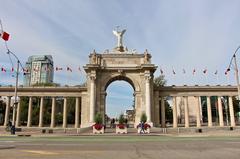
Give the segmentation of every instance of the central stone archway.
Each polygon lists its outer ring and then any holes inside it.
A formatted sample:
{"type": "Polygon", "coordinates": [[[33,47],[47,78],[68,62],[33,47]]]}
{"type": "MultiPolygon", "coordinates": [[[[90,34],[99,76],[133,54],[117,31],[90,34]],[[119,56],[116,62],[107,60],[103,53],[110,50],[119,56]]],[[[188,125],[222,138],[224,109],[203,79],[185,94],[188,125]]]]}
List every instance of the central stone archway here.
{"type": "Polygon", "coordinates": [[[126,51],[122,52],[115,50],[111,52],[101,54],[94,52],[90,54],[89,59],[89,63],[84,68],[87,74],[87,85],[88,91],[87,96],[88,98],[86,104],[90,106],[83,109],[82,116],[82,125],[91,125],[94,121],[94,117],[97,112],[100,112],[104,117],[106,105],[106,89],[111,82],[118,80],[123,80],[127,82],[132,86],[134,90],[135,104],[135,125],[139,124],[141,114],[146,113],[148,120],[147,122],[152,125],[152,114],[154,114],[151,109],[152,105],[151,101],[153,101],[153,74],[157,67],[153,64],[151,64],[151,56],[146,50],[144,54],[138,54],[126,51]]]}
{"type": "Polygon", "coordinates": [[[108,126],[110,123],[111,119],[116,118],[114,119],[119,118],[120,114],[124,114],[126,119],[127,119],[129,125],[132,126],[133,123],[134,125],[135,117],[135,89],[130,79],[126,79],[125,77],[117,76],[117,77],[112,79],[107,83],[105,91],[106,92],[105,101],[105,124],[108,126]]]}

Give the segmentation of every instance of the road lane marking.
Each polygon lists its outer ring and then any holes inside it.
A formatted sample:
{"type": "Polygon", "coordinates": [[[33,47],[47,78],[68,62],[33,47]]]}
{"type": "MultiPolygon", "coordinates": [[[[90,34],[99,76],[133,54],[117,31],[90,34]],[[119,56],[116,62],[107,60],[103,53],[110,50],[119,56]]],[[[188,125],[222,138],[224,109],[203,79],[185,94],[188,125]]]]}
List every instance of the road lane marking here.
{"type": "Polygon", "coordinates": [[[24,152],[28,152],[37,154],[46,155],[56,155],[60,153],[51,152],[47,151],[43,151],[31,150],[21,150],[24,152]]]}

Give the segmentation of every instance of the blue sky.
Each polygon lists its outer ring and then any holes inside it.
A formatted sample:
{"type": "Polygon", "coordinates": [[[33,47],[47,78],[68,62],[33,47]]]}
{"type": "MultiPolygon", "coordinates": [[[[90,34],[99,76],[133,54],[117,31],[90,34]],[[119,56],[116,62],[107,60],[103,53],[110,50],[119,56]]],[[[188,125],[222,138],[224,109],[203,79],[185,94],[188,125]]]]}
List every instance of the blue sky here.
{"type": "MultiPolygon", "coordinates": [[[[128,30],[124,36],[124,45],[131,49],[136,49],[139,53],[143,53],[146,48],[152,55],[152,62],[159,67],[155,74],[157,77],[160,73],[159,68],[162,68],[166,77],[168,85],[181,85],[186,84],[191,85],[200,84],[198,85],[235,84],[233,73],[231,71],[229,76],[225,76],[224,73],[236,48],[240,45],[240,9],[239,11],[240,1],[236,0],[180,0],[159,1],[151,0],[112,0],[110,1],[104,0],[14,0],[8,1],[4,0],[0,0],[1,4],[0,11],[0,17],[3,22],[5,30],[11,34],[8,44],[11,51],[17,54],[21,61],[24,63],[30,55],[49,54],[53,55],[55,66],[60,66],[64,67],[71,66],[75,72],[71,74],[65,71],[56,73],[54,78],[55,82],[64,84],[73,85],[82,83],[85,79],[84,72],[79,73],[77,70],[78,66],[84,66],[88,61],[88,55],[95,49],[99,54],[107,49],[115,48],[116,40],[111,31],[118,25],[128,30]],[[206,77],[202,72],[206,67],[208,72],[206,77]],[[196,73],[193,77],[192,70],[196,68],[196,73]],[[172,69],[176,71],[176,75],[172,75],[172,69]],[[218,69],[218,76],[213,74],[218,69]],[[184,68],[187,74],[182,74],[184,68]]],[[[3,41],[0,41],[0,65],[6,67],[11,67],[3,41]]],[[[9,72],[6,74],[0,73],[0,84],[14,84],[14,79],[9,72]]],[[[130,85],[126,85],[126,92],[130,92],[132,88],[130,85]]],[[[118,91],[116,87],[111,92],[118,91]]],[[[125,95],[120,93],[119,97],[125,95]]]]}

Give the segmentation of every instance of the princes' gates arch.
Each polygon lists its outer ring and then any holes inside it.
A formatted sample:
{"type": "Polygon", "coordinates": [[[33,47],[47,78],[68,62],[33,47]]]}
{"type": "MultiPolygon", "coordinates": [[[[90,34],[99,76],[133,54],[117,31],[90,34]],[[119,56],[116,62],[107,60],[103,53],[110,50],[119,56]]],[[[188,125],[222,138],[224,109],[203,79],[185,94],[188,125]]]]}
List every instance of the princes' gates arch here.
{"type": "Polygon", "coordinates": [[[233,104],[233,96],[237,96],[237,86],[169,86],[154,88],[153,81],[154,73],[157,68],[151,61],[151,56],[147,50],[142,54],[127,50],[123,47],[122,38],[124,31],[113,31],[117,38],[117,46],[111,51],[106,51],[103,53],[98,53],[95,51],[89,55],[89,63],[84,66],[85,71],[87,74],[87,85],[79,87],[18,87],[18,98],[28,97],[28,104],[27,121],[21,120],[21,102],[18,102],[17,112],[10,112],[12,106],[11,99],[14,95],[14,87],[0,87],[0,96],[7,96],[6,105],[4,111],[3,126],[7,125],[11,113],[16,113],[16,126],[29,128],[32,127],[45,127],[56,128],[56,110],[62,111],[62,123],[61,127],[65,129],[69,127],[68,122],[68,98],[71,97],[75,99],[75,121],[74,128],[91,126],[94,122],[94,116],[99,111],[104,117],[106,109],[106,90],[109,84],[117,80],[123,80],[129,83],[134,88],[135,108],[135,126],[139,123],[141,114],[146,113],[148,123],[154,126],[169,127],[166,123],[169,122],[167,118],[166,102],[170,97],[171,101],[172,116],[172,124],[169,125],[174,128],[181,126],[186,128],[191,126],[198,127],[206,126],[210,127],[214,126],[218,126],[222,127],[227,125],[236,127],[237,121],[233,104]],[[32,115],[33,107],[36,107],[33,102],[34,98],[40,98],[38,121],[38,125],[32,125],[32,115]],[[49,124],[44,124],[44,110],[48,110],[51,115],[51,120],[49,124]],[[57,101],[59,98],[63,99],[63,108],[59,109],[60,105],[57,101]],[[47,99],[51,99],[51,107],[45,105],[47,99]],[[20,125],[26,122],[26,127],[20,125]],[[213,102],[213,96],[215,99],[213,102]]]}
{"type": "Polygon", "coordinates": [[[149,123],[152,123],[151,118],[151,102],[153,99],[153,74],[157,67],[153,64],[151,64],[151,55],[147,51],[143,54],[132,54],[115,50],[115,52],[106,54],[98,54],[95,52],[90,55],[90,63],[85,66],[84,68],[87,74],[88,78],[87,84],[89,107],[87,111],[89,115],[89,121],[85,121],[87,124],[88,122],[93,123],[94,121],[94,116],[95,112],[99,112],[104,115],[105,113],[105,108],[106,90],[109,84],[114,81],[118,80],[122,80],[126,81],[131,84],[134,90],[135,106],[135,121],[137,124],[140,120],[140,117],[143,112],[145,112],[149,123]]]}

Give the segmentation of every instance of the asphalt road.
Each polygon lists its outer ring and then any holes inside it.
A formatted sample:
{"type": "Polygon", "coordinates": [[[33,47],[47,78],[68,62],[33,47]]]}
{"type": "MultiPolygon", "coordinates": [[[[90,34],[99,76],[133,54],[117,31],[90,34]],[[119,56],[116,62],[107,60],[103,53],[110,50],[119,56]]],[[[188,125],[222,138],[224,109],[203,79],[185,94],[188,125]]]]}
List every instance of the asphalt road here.
{"type": "Polygon", "coordinates": [[[240,137],[180,137],[158,136],[77,136],[75,137],[4,137],[0,137],[0,159],[33,159],[37,158],[46,159],[51,159],[55,158],[62,159],[135,159],[206,159],[240,159],[240,137]]]}

